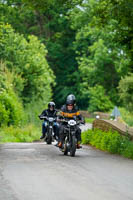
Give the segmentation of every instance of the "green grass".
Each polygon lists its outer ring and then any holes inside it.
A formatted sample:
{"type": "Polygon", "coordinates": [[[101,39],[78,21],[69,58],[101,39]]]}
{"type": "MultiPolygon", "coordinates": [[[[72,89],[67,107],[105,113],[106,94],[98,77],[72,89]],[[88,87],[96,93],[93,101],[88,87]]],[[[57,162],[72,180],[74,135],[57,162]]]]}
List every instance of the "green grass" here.
{"type": "Polygon", "coordinates": [[[32,104],[28,104],[25,109],[25,114],[23,122],[22,121],[21,126],[12,126],[6,127],[4,126],[0,128],[0,143],[13,142],[31,142],[35,140],[39,140],[41,135],[41,127],[42,122],[38,117],[38,116],[42,111],[45,107],[45,105],[43,109],[43,105],[38,103],[39,104],[31,103],[32,104]]]}
{"type": "Polygon", "coordinates": [[[98,129],[94,129],[96,130],[89,130],[82,133],[82,143],[85,144],[90,144],[95,147],[101,150],[111,152],[109,153],[118,154],[128,158],[133,159],[133,142],[127,137],[129,136],[123,136],[118,133],[119,132],[114,132],[110,131],[108,132],[104,132],[98,129]]]}
{"type": "Polygon", "coordinates": [[[88,123],[94,123],[92,122],[96,119],[94,118],[85,118],[85,122],[88,123]]]}
{"type": "Polygon", "coordinates": [[[5,127],[0,130],[0,143],[13,142],[31,142],[35,140],[38,140],[40,138],[41,132],[40,127],[38,128],[33,125],[34,124],[30,124],[23,127],[15,127],[11,126],[9,127],[5,127]]]}
{"type": "Polygon", "coordinates": [[[3,125],[2,123],[3,127],[0,127],[0,143],[13,142],[31,142],[35,140],[39,140],[40,136],[41,136],[41,132],[42,122],[38,117],[39,114],[45,109],[47,105],[43,105],[42,102],[37,102],[39,103],[34,102],[30,102],[32,103],[26,105],[24,112],[25,114],[23,117],[23,121],[21,121],[21,126],[20,124],[15,126],[11,126],[7,127],[3,125]]]}

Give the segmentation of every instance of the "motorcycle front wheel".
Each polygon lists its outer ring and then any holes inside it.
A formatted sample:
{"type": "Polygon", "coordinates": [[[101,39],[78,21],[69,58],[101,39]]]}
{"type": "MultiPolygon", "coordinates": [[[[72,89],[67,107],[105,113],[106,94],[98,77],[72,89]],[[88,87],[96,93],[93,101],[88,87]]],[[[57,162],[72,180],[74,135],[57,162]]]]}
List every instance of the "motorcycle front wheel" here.
{"type": "Polygon", "coordinates": [[[53,143],[52,142],[52,129],[49,129],[47,135],[46,143],[49,144],[53,143]]]}
{"type": "Polygon", "coordinates": [[[75,156],[76,148],[77,140],[75,136],[72,136],[71,140],[70,151],[70,156],[74,157],[75,156]]]}
{"type": "Polygon", "coordinates": [[[64,144],[64,148],[63,152],[64,150],[64,155],[68,155],[68,149],[67,144],[64,144]]]}

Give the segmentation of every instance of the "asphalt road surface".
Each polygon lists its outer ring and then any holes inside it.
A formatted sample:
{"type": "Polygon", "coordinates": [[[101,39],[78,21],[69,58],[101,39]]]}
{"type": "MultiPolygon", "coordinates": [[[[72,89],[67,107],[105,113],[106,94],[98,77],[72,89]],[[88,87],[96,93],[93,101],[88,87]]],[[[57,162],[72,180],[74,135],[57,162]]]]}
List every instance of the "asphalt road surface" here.
{"type": "Polygon", "coordinates": [[[90,200],[133,200],[133,161],[122,157],[97,150],[89,146],[83,146],[83,149],[77,150],[75,157],[65,156],[60,152],[58,148],[53,145],[47,145],[44,143],[17,143],[11,144],[0,144],[0,200],[90,200]]]}

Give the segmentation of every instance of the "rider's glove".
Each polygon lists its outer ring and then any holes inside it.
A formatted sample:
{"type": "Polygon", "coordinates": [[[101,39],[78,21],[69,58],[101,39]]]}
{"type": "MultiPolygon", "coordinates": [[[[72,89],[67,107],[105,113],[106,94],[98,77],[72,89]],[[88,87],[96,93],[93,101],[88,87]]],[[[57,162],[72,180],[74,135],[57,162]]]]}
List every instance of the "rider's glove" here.
{"type": "Polygon", "coordinates": [[[85,121],[83,120],[81,120],[81,124],[85,124],[85,121]]]}
{"type": "Polygon", "coordinates": [[[44,120],[43,119],[42,117],[44,116],[40,115],[38,116],[40,120],[44,120]]]}

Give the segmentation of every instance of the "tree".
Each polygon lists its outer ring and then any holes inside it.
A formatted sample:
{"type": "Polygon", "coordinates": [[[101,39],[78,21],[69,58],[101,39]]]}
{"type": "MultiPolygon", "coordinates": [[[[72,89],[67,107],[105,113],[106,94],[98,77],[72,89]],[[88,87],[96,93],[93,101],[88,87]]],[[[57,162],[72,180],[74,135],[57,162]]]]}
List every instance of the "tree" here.
{"type": "Polygon", "coordinates": [[[1,39],[0,47],[1,51],[0,55],[0,59],[1,59],[5,62],[7,67],[17,75],[14,79],[15,90],[18,92],[19,96],[23,99],[24,103],[29,102],[31,102],[31,99],[37,100],[42,99],[45,105],[51,98],[52,94],[52,86],[54,83],[54,76],[52,71],[49,67],[45,57],[47,53],[47,51],[44,45],[40,43],[36,37],[34,36],[29,36],[28,41],[23,37],[24,36],[14,32],[10,25],[1,25],[0,28],[0,41],[1,39]]]}
{"type": "Polygon", "coordinates": [[[90,102],[89,109],[88,107],[89,112],[99,111],[104,112],[108,111],[113,108],[113,105],[110,100],[108,96],[106,96],[105,91],[103,87],[99,85],[94,86],[96,87],[89,88],[89,104],[90,102]]]}
{"type": "Polygon", "coordinates": [[[123,58],[126,57],[122,54],[118,54],[118,49],[110,49],[102,39],[100,39],[88,48],[90,55],[88,56],[84,55],[84,56],[80,58],[79,65],[79,69],[81,73],[81,78],[82,80],[81,85],[87,85],[92,87],[98,84],[104,87],[106,91],[106,94],[111,97],[112,102],[117,103],[119,103],[119,101],[117,93],[118,93],[117,88],[121,75],[123,72],[128,61],[128,60],[123,58]]]}
{"type": "Polygon", "coordinates": [[[132,35],[133,25],[132,17],[133,9],[133,1],[131,0],[126,0],[128,1],[122,0],[103,0],[97,1],[93,0],[93,19],[91,23],[92,26],[97,26],[100,28],[102,28],[108,26],[110,23],[112,26],[112,31],[115,35],[114,40],[114,42],[119,42],[121,45],[126,46],[126,51],[128,55],[130,58],[130,69],[132,72],[133,54],[133,50],[132,52],[133,46],[133,42],[132,44],[133,38],[133,33],[132,35]]]}
{"type": "Polygon", "coordinates": [[[72,28],[76,31],[76,39],[74,43],[74,47],[77,54],[78,67],[80,74],[80,80],[81,80],[79,85],[81,97],[84,102],[89,103],[88,98],[89,92],[88,88],[93,87],[98,84],[105,88],[105,92],[109,97],[114,104],[120,104],[117,87],[120,80],[122,76],[128,73],[129,69],[130,57],[129,59],[126,53],[126,47],[118,42],[120,41],[115,41],[116,34],[113,30],[113,26],[117,23],[114,19],[103,28],[99,28],[96,24],[92,26],[92,21],[98,22],[94,14],[95,6],[96,2],[92,1],[84,1],[86,2],[82,5],[82,9],[76,8],[72,12],[70,18],[72,24],[72,28]]]}
{"type": "MultiPolygon", "coordinates": [[[[50,1],[42,0],[37,1],[33,0],[5,0],[0,2],[0,21],[7,22],[12,25],[16,32],[23,33],[26,41],[31,43],[31,36],[29,40],[29,34],[33,34],[37,36],[41,42],[45,44],[48,53],[44,53],[49,65],[54,72],[56,77],[55,81],[57,85],[53,87],[53,97],[58,107],[64,102],[67,95],[71,93],[75,94],[77,98],[77,102],[82,109],[86,109],[89,105],[88,96],[89,92],[88,87],[95,87],[97,84],[103,86],[106,94],[114,104],[120,104],[118,94],[118,84],[121,78],[128,74],[129,71],[132,71],[133,56],[132,55],[132,20],[129,19],[132,15],[132,0],[125,1],[123,0],[102,0],[98,1],[94,0],[88,0],[84,1],[80,0],[62,0],[58,1],[54,0],[50,1]]],[[[28,77],[29,70],[24,70],[26,75],[19,74],[19,83],[21,83],[21,90],[25,91],[22,95],[30,96],[30,93],[26,87],[24,80],[29,80],[29,75],[28,77]]],[[[15,63],[15,69],[19,68],[15,63]]],[[[30,86],[30,81],[26,83],[26,84],[30,86]]],[[[20,55],[19,59],[23,59],[20,55]]],[[[33,86],[37,85],[37,81],[33,86]]],[[[34,94],[36,93],[34,89],[34,94]]]]}
{"type": "Polygon", "coordinates": [[[25,34],[23,35],[33,34],[37,36],[46,46],[48,50],[47,59],[50,66],[53,70],[56,77],[56,87],[53,88],[54,95],[54,99],[59,107],[63,103],[68,93],[74,92],[78,92],[77,82],[78,78],[79,80],[77,72],[78,64],[77,64],[75,51],[72,44],[75,39],[75,31],[71,28],[71,24],[69,22],[69,12],[83,1],[71,0],[72,1],[67,0],[55,1],[56,0],[50,1],[44,1],[46,0],[41,1],[27,0],[18,2],[17,0],[13,0],[12,4],[8,1],[4,4],[2,4],[2,10],[7,10],[9,11],[3,14],[4,21],[8,22],[14,27],[16,31],[25,34]],[[12,13],[13,17],[10,17],[12,13]]]}

